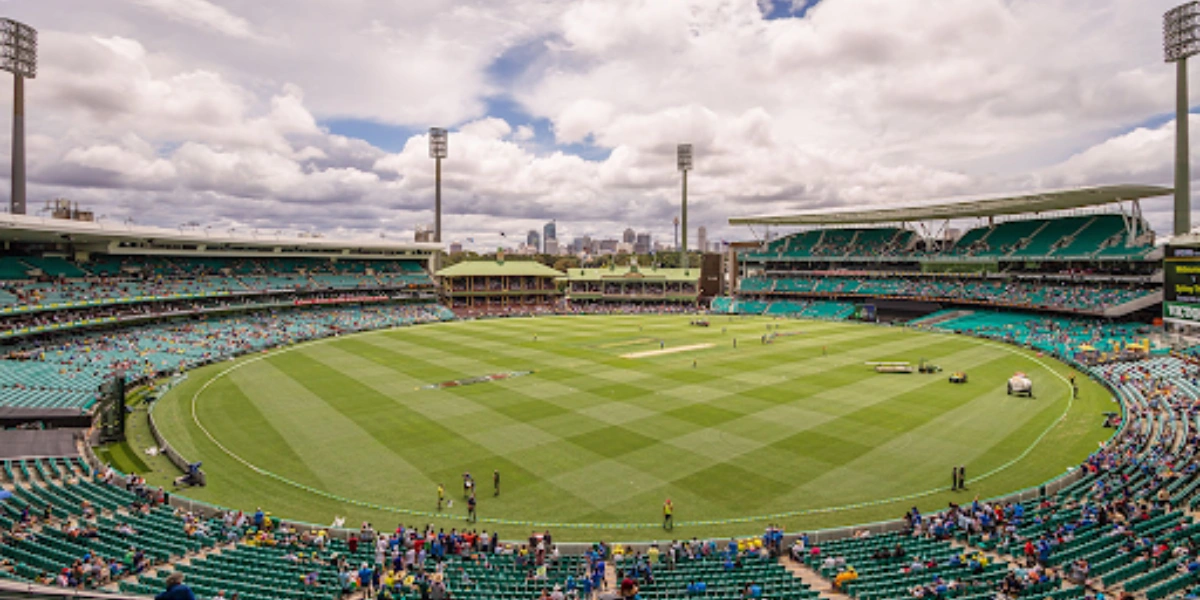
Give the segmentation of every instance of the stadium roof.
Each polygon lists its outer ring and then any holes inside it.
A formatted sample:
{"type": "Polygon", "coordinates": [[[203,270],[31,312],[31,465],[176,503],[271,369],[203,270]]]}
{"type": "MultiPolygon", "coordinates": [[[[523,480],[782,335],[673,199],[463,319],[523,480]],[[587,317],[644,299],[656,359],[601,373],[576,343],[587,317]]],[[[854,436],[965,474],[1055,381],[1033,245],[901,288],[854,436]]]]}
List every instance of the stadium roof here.
{"type": "Polygon", "coordinates": [[[363,253],[432,252],[441,249],[441,244],[409,242],[379,238],[336,238],[283,236],[270,232],[248,232],[240,234],[216,230],[154,227],[109,221],[82,221],[0,213],[0,240],[7,241],[57,243],[68,241],[80,246],[104,247],[113,253],[135,253],[138,249],[155,250],[188,247],[193,251],[221,251],[242,250],[250,252],[293,252],[359,254],[363,253]]]}
{"type": "Polygon", "coordinates": [[[1068,210],[1173,194],[1173,188],[1132,184],[1125,184],[1055,191],[1039,192],[1019,195],[901,207],[891,207],[866,210],[810,211],[787,215],[736,217],[729,219],[730,225],[835,225],[906,222],[1037,213],[1068,210]]]}
{"type": "Polygon", "coordinates": [[[556,278],[563,277],[564,273],[532,260],[503,261],[464,261],[438,271],[436,275],[440,277],[490,276],[519,276],[552,277],[556,278]]]}
{"type": "Polygon", "coordinates": [[[567,279],[574,281],[617,281],[624,280],[688,282],[695,282],[700,280],[700,267],[688,269],[678,268],[665,268],[639,267],[636,271],[628,266],[617,266],[615,267],[585,268],[572,268],[567,270],[567,279]]]}

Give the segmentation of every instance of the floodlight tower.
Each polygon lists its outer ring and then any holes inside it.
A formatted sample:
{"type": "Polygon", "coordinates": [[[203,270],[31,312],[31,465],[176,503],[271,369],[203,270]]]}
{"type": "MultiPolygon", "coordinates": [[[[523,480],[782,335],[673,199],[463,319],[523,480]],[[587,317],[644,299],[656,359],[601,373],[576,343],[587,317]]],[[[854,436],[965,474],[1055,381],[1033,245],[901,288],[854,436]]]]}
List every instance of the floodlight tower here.
{"type": "Polygon", "coordinates": [[[429,156],[435,159],[435,219],[434,242],[438,243],[442,242],[442,212],[441,179],[441,160],[448,157],[448,134],[445,128],[434,127],[429,130],[429,156]]]}
{"type": "Polygon", "coordinates": [[[1190,187],[1189,144],[1187,69],[1187,58],[1200,52],[1200,1],[1193,0],[1164,13],[1163,29],[1165,62],[1176,62],[1176,102],[1175,199],[1174,235],[1182,235],[1190,232],[1190,187]]]}
{"type": "Polygon", "coordinates": [[[679,144],[677,148],[677,169],[682,173],[681,216],[682,233],[681,256],[680,264],[685,270],[689,268],[687,238],[688,234],[687,213],[687,183],[688,173],[693,167],[693,146],[689,144],[679,144]]]}
{"type": "Polygon", "coordinates": [[[26,214],[26,205],[24,123],[24,78],[36,78],[37,66],[37,31],[28,25],[6,18],[0,18],[0,71],[6,71],[14,74],[14,103],[11,165],[11,184],[10,213],[15,214],[26,214]]]}

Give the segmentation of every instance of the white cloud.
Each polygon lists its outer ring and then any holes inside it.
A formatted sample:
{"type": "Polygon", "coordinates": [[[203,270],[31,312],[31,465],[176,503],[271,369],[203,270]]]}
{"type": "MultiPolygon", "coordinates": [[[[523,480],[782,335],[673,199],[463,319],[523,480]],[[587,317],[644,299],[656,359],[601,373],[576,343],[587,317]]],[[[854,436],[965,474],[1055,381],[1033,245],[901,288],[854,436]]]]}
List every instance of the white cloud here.
{"type": "Polygon", "coordinates": [[[470,122],[460,126],[459,131],[464,134],[481,138],[490,139],[500,139],[505,137],[512,133],[512,128],[507,122],[502,119],[491,117],[470,122]]]}
{"type": "Polygon", "coordinates": [[[433,176],[424,133],[413,134],[396,153],[326,131],[321,124],[334,119],[374,120],[421,132],[436,124],[451,128],[451,157],[444,163],[448,239],[486,238],[498,229],[524,230],[556,217],[564,234],[615,235],[628,224],[668,237],[679,200],[674,144],[692,142],[698,152],[690,186],[694,224],[708,226],[711,237],[735,237],[724,221],[732,215],[851,205],[859,207],[942,197],[1121,180],[1169,182],[1171,125],[1136,128],[1170,108],[1174,70],[1160,62],[1160,16],[1171,0],[823,0],[802,19],[764,20],[757,0],[498,0],[481,4],[445,0],[405,3],[347,0],[334,9],[315,0],[244,2],[138,0],[99,6],[84,0],[23,4],[20,17],[41,27],[42,74],[28,85],[30,174],[37,194],[92,202],[101,214],[133,214],[146,221],[198,220],[251,226],[406,231],[430,220],[433,176]],[[498,94],[519,110],[487,114],[498,94]],[[549,122],[553,142],[535,135],[549,122]],[[576,145],[596,159],[564,153],[576,145]]]}
{"type": "Polygon", "coordinates": [[[254,36],[251,26],[246,20],[207,0],[132,0],[136,3],[151,9],[172,20],[200,26],[236,38],[249,38],[254,36]]]}
{"type": "MultiPolygon", "coordinates": [[[[1171,120],[1156,127],[1138,127],[1126,133],[1109,138],[1035,174],[1039,182],[1048,187],[1073,186],[1097,182],[1146,181],[1161,183],[1170,181],[1173,167],[1175,132],[1175,120],[1171,120]]],[[[1190,115],[1189,126],[1193,130],[1200,126],[1200,115],[1190,115]]]]}
{"type": "Polygon", "coordinates": [[[145,152],[143,148],[134,149],[114,144],[103,144],[89,147],[71,149],[63,157],[64,162],[78,166],[117,175],[124,175],[136,180],[161,180],[173,178],[176,174],[174,166],[168,161],[154,156],[152,152],[145,152]]]}
{"type": "Polygon", "coordinates": [[[513,139],[519,141],[527,141],[533,139],[535,136],[535,131],[530,125],[519,125],[512,135],[513,139]]]}

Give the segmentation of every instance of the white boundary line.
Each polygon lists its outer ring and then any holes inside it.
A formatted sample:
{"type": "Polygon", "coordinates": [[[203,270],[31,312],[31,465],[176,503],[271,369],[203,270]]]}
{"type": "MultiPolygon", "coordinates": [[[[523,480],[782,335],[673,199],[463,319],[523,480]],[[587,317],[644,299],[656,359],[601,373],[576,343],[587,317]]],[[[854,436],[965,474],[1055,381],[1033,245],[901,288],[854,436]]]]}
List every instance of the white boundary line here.
{"type": "MultiPolygon", "coordinates": [[[[424,514],[428,512],[396,507],[383,506],[342,497],[285,478],[251,463],[224,446],[199,420],[196,407],[199,398],[212,383],[245,366],[273,356],[313,345],[327,343],[346,338],[384,333],[414,326],[408,325],[308,341],[271,351],[227,367],[206,381],[191,397],[191,415],[193,421],[209,440],[223,452],[252,471],[312,494],[374,509],[407,514],[424,514]]],[[[925,329],[906,328],[901,331],[934,335],[954,336],[978,345],[992,346],[1034,362],[1054,375],[1068,390],[1066,406],[1061,414],[1018,456],[984,474],[968,479],[969,483],[979,482],[1006,470],[1023,460],[1040,444],[1049,433],[1060,425],[1073,407],[1075,398],[1069,380],[1040,358],[1029,354],[1030,350],[988,339],[942,331],[933,331],[925,329]]],[[[703,521],[678,525],[716,525],[787,518],[807,514],[836,512],[914,499],[942,491],[947,488],[939,487],[904,495],[839,506],[814,508],[778,514],[703,521]]],[[[562,523],[521,521],[517,524],[549,527],[605,529],[614,528],[612,523],[562,523]]],[[[657,523],[620,524],[619,528],[660,527],[657,523]]],[[[456,321],[422,324],[427,325],[447,325],[469,321],[456,321]]],[[[483,518],[483,522],[504,523],[508,520],[483,518]]],[[[865,326],[860,325],[845,323],[852,326],[865,326]]]]}

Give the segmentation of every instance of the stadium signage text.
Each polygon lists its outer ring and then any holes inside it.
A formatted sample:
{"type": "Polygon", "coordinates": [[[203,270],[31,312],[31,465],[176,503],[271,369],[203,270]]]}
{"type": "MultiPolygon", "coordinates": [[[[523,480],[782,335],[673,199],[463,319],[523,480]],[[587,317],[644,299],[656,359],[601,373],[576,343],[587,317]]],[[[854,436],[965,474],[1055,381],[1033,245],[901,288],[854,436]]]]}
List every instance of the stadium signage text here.
{"type": "Polygon", "coordinates": [[[1165,302],[1164,306],[1166,314],[1165,317],[1170,319],[1183,320],[1195,322],[1200,322],[1200,305],[1185,304],[1172,302],[1165,302]]]}

